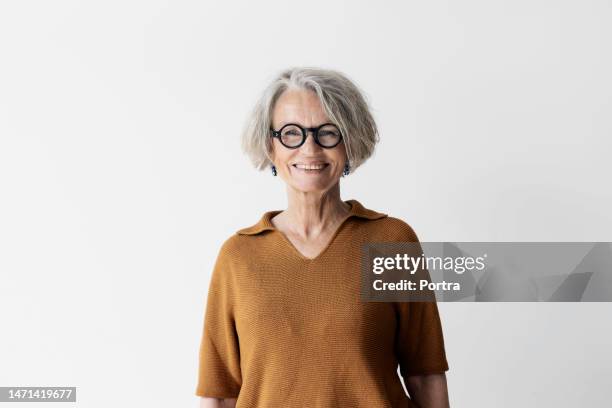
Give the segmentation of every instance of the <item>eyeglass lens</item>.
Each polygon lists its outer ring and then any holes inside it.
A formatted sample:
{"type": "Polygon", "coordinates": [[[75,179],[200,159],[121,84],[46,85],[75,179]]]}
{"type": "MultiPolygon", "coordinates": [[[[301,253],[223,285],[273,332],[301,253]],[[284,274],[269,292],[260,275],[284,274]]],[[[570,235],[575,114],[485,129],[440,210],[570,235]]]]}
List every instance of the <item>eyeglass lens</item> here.
{"type": "MultiPolygon", "coordinates": [[[[287,125],[281,131],[281,142],[287,146],[294,147],[301,144],[304,136],[301,129],[297,126],[293,125],[287,125]]],[[[327,147],[331,147],[337,144],[341,136],[337,127],[330,124],[320,128],[318,134],[318,139],[320,144],[327,147]]]]}

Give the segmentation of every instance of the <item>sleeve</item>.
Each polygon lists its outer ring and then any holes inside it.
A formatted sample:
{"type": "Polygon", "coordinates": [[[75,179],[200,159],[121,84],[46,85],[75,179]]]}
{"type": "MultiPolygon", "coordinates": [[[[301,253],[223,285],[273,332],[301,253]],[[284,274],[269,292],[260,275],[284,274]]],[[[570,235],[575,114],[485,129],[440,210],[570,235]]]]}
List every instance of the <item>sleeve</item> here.
{"type": "Polygon", "coordinates": [[[438,373],[443,373],[449,369],[445,350],[442,327],[436,302],[397,302],[398,310],[398,333],[396,347],[401,374],[404,379],[413,375],[422,375],[438,373]]]}
{"type": "MultiPolygon", "coordinates": [[[[435,297],[432,291],[432,301],[396,302],[397,322],[396,352],[400,367],[400,373],[404,379],[409,376],[443,373],[449,369],[445,348],[441,321],[435,297]]],[[[403,229],[403,240],[410,242],[417,242],[420,249],[419,240],[415,232],[408,224],[402,223],[403,229]]],[[[428,270],[423,268],[422,272],[426,278],[431,279],[428,270]]]]}
{"type": "Polygon", "coordinates": [[[237,398],[242,382],[241,376],[239,344],[234,317],[234,313],[230,265],[228,261],[230,257],[227,250],[227,243],[223,244],[216,260],[210,281],[199,353],[199,362],[198,381],[196,391],[196,396],[223,398],[237,398]]]}

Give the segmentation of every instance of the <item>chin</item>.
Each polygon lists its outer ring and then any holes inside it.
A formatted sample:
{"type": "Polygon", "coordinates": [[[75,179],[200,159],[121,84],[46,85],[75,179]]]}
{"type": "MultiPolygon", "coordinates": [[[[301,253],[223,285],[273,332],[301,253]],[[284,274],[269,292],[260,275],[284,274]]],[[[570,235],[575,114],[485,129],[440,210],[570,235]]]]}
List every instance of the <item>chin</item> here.
{"type": "Polygon", "coordinates": [[[299,191],[306,192],[319,192],[328,190],[331,186],[331,184],[326,182],[319,182],[321,183],[313,182],[293,182],[291,184],[293,188],[299,191]]]}

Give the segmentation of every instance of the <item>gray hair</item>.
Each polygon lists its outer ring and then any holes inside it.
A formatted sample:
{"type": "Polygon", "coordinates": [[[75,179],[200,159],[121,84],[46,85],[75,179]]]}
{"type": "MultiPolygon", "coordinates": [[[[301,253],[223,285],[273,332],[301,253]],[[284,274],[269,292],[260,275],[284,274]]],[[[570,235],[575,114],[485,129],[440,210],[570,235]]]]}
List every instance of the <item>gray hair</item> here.
{"type": "Polygon", "coordinates": [[[331,121],[337,125],[342,134],[348,158],[352,172],[362,164],[373,154],[375,145],[379,140],[378,130],[365,97],[356,84],[345,75],[337,71],[333,70],[309,67],[294,67],[282,71],[267,87],[255,105],[244,126],[241,143],[243,151],[247,154],[256,168],[262,170],[272,165],[270,129],[274,105],[281,94],[288,89],[301,89],[313,91],[317,94],[323,109],[331,121]]]}

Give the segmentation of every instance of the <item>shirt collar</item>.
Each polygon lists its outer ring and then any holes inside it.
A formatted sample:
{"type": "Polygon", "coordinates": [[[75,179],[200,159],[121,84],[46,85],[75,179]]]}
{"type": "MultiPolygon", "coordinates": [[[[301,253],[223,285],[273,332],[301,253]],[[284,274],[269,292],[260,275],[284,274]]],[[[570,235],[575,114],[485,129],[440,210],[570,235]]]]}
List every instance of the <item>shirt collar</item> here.
{"type": "MultiPolygon", "coordinates": [[[[254,235],[267,230],[276,230],[270,219],[282,211],[280,210],[273,210],[265,213],[257,223],[249,227],[238,230],[236,234],[247,235],[254,235]]],[[[345,202],[351,206],[347,219],[353,216],[371,220],[387,217],[387,214],[374,211],[366,208],[358,201],[354,199],[350,199],[345,202]]]]}

